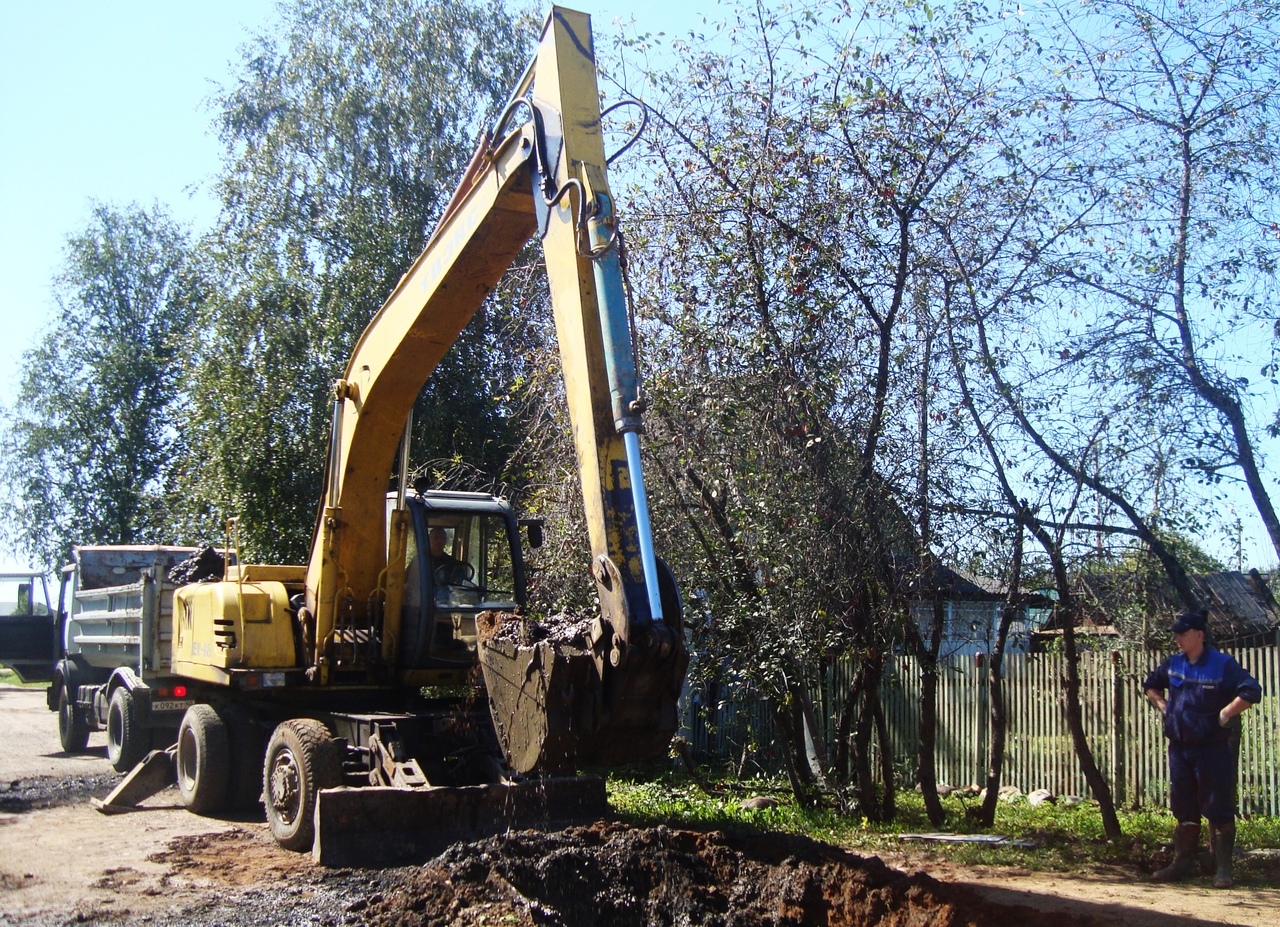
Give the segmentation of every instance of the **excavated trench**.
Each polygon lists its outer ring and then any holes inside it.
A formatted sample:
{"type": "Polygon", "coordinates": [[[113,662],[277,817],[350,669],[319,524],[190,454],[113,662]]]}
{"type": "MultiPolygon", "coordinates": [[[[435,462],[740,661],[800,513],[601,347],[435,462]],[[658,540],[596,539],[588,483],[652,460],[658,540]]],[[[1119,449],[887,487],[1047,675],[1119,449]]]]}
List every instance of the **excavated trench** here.
{"type": "MultiPolygon", "coordinates": [[[[228,830],[176,837],[160,851],[123,852],[86,868],[87,880],[44,891],[45,901],[18,895],[30,885],[57,884],[55,870],[81,846],[103,846],[103,837],[163,826],[143,813],[133,818],[66,813],[65,799],[103,791],[109,784],[85,776],[85,780],[22,781],[7,789],[9,827],[22,826],[13,819],[51,815],[70,830],[30,830],[42,845],[22,852],[20,867],[15,843],[0,851],[0,927],[61,927],[72,922],[115,927],[256,927],[263,924],[316,925],[320,927],[458,927],[483,924],[558,927],[705,925],[712,927],[889,925],[893,927],[958,927],[972,925],[1114,925],[1135,923],[1132,910],[1095,899],[1073,918],[1055,904],[1040,910],[997,903],[988,892],[895,870],[881,862],[802,837],[758,832],[700,832],[660,826],[645,828],[607,821],[550,832],[527,830],[456,844],[420,865],[384,869],[319,867],[306,855],[282,850],[252,815],[228,830]]],[[[1219,921],[1148,913],[1141,927],[1158,927],[1219,921]]],[[[178,804],[162,797],[161,807],[178,804]]]]}
{"type": "Polygon", "coordinates": [[[552,925],[559,927],[665,927],[685,924],[712,927],[856,927],[961,927],[1016,924],[1032,927],[1089,923],[1081,920],[986,902],[964,888],[940,883],[925,874],[910,875],[891,869],[876,858],[863,858],[812,840],[788,835],[738,836],[657,828],[642,829],[604,822],[553,833],[523,831],[476,842],[456,844],[424,867],[408,872],[399,886],[379,896],[359,913],[371,927],[456,927],[479,924],[552,925]]]}

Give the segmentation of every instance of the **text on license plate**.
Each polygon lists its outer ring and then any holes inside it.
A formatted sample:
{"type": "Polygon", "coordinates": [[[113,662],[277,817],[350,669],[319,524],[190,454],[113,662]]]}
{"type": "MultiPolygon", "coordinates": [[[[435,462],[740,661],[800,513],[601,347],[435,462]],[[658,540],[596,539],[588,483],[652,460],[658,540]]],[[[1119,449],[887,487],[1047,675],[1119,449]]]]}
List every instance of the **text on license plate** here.
{"type": "Polygon", "coordinates": [[[170,711],[185,710],[193,705],[195,701],[189,700],[160,700],[153,701],[151,706],[153,711],[170,711]]]}

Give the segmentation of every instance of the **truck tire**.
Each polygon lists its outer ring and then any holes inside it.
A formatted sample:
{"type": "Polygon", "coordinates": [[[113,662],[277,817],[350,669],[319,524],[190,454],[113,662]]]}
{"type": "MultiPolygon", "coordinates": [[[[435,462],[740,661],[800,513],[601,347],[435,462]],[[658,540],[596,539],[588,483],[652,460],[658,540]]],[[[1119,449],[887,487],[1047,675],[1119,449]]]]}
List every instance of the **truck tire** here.
{"type": "Polygon", "coordinates": [[[187,710],[179,728],[175,763],[179,793],[185,807],[194,813],[206,815],[215,813],[223,808],[226,799],[229,768],[229,741],[225,723],[212,706],[205,704],[195,704],[187,710]]]}
{"type": "Polygon", "coordinates": [[[275,839],[284,848],[297,851],[310,850],[314,839],[314,812],[318,791],[343,784],[342,752],[327,727],[321,722],[310,719],[290,719],[277,726],[268,744],[264,768],[264,801],[268,823],[275,839]]]}
{"type": "Polygon", "coordinates": [[[59,687],[58,700],[58,721],[59,739],[64,752],[75,753],[85,750],[89,736],[88,726],[78,716],[74,699],[64,683],[59,687]]]}
{"type": "Polygon", "coordinates": [[[112,692],[108,707],[107,728],[107,754],[112,767],[119,772],[129,772],[150,750],[150,733],[141,719],[137,701],[132,692],[123,685],[112,692]]]}

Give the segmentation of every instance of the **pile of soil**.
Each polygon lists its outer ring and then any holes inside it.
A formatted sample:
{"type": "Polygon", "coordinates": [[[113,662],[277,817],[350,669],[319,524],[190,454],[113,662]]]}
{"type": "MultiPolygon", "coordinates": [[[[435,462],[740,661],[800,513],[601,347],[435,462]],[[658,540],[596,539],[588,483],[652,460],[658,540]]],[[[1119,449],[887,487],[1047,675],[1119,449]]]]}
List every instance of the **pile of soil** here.
{"type": "Polygon", "coordinates": [[[604,822],[554,833],[523,831],[472,843],[457,844],[420,869],[409,873],[399,887],[371,902],[361,915],[373,927],[457,927],[482,923],[587,927],[653,927],[673,925],[707,925],[711,927],[857,927],[972,927],[1013,924],[1037,927],[1091,923],[1059,914],[1047,915],[1024,908],[990,904],[964,888],[942,884],[924,874],[909,875],[891,869],[876,858],[863,858],[810,839],[785,835],[739,836],[659,828],[640,829],[604,822]]]}
{"type": "Polygon", "coordinates": [[[206,546],[202,550],[176,565],[168,573],[169,580],[176,585],[182,585],[220,581],[225,574],[225,557],[212,547],[206,546]]]}

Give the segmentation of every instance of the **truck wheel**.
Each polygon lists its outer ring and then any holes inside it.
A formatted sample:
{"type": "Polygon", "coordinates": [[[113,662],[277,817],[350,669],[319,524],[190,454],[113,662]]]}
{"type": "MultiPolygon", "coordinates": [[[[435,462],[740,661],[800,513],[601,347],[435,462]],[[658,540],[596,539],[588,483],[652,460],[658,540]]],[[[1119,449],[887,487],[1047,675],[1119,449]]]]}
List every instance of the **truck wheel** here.
{"type": "Polygon", "coordinates": [[[212,706],[205,704],[195,704],[186,711],[179,729],[175,764],[179,791],[184,807],[197,814],[211,814],[220,810],[225,804],[229,766],[229,744],[226,725],[212,706]]]}
{"type": "Polygon", "coordinates": [[[86,748],[90,732],[87,726],[78,716],[75,703],[65,684],[59,686],[58,703],[58,726],[60,743],[65,752],[74,753],[82,751],[86,748]]]}
{"type": "Polygon", "coordinates": [[[119,772],[128,772],[144,757],[150,748],[150,734],[140,718],[137,701],[130,690],[121,686],[112,693],[108,707],[107,730],[107,754],[112,767],[119,772]]]}
{"type": "Polygon", "coordinates": [[[310,849],[314,838],[314,812],[318,791],[343,784],[341,750],[325,725],[312,719],[290,719],[277,726],[267,746],[264,770],[264,795],[267,818],[272,833],[278,843],[287,849],[299,851],[310,849]]]}

